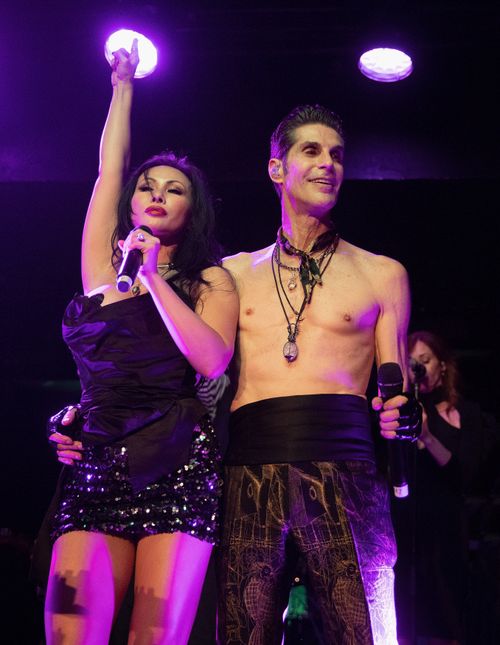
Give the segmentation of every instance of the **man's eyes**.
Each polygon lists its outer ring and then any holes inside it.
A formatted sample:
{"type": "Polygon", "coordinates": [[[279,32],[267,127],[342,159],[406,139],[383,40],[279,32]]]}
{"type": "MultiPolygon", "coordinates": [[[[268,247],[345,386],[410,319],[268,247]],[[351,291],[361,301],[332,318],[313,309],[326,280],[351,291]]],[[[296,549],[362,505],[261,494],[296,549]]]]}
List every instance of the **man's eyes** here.
{"type": "MultiPolygon", "coordinates": [[[[308,156],[317,156],[320,152],[320,148],[313,146],[309,146],[305,148],[304,147],[303,152],[308,156]]],[[[333,150],[330,155],[333,160],[342,163],[343,161],[343,152],[339,150],[339,151],[333,150]]]]}

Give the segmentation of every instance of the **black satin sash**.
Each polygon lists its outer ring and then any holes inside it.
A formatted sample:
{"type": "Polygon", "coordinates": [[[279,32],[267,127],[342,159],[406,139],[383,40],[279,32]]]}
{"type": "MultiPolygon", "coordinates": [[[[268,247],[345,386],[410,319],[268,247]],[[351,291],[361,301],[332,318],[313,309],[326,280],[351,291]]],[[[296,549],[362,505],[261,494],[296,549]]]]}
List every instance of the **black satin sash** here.
{"type": "Polygon", "coordinates": [[[370,419],[366,400],[358,396],[343,394],[314,394],[271,398],[242,406],[231,414],[229,424],[229,444],[225,459],[226,465],[246,465],[308,461],[362,460],[375,461],[370,419]]]}

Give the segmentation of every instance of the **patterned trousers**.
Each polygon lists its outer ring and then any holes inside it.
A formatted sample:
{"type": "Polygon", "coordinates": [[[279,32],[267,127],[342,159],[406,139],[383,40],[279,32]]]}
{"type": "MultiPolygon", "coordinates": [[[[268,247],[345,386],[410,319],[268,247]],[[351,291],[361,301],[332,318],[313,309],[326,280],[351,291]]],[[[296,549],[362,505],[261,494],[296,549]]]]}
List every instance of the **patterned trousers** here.
{"type": "Polygon", "coordinates": [[[280,645],[283,633],[283,613],[287,604],[291,581],[298,558],[302,560],[307,576],[308,593],[317,612],[322,642],[329,645],[397,645],[393,590],[393,567],[396,557],[395,544],[390,516],[387,483],[378,478],[374,465],[365,461],[339,461],[226,467],[224,492],[222,537],[217,560],[218,594],[218,645],[280,645]]]}

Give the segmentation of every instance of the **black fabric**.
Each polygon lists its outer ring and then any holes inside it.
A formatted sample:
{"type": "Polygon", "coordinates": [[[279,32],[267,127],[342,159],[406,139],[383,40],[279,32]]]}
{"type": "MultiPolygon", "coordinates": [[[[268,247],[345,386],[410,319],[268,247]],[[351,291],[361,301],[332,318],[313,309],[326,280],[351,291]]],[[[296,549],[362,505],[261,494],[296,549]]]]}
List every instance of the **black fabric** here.
{"type": "MultiPolygon", "coordinates": [[[[417,584],[417,622],[421,635],[459,639],[463,637],[463,625],[467,563],[467,540],[464,511],[460,482],[459,469],[451,462],[443,468],[439,467],[428,450],[417,450],[418,479],[417,484],[417,531],[418,539],[416,568],[417,584]]],[[[456,457],[461,429],[452,428],[438,413],[434,405],[427,407],[429,428],[435,437],[456,457]]]]}
{"type": "Polygon", "coordinates": [[[214,544],[218,536],[218,508],[222,480],[220,476],[220,456],[212,423],[207,414],[193,432],[189,460],[174,472],[157,480],[138,492],[131,492],[127,452],[123,447],[99,446],[86,451],[83,458],[68,469],[52,524],[52,541],[56,540],[62,534],[75,531],[91,531],[123,538],[136,543],[145,537],[162,533],[182,532],[214,544]]]}
{"type": "Polygon", "coordinates": [[[396,643],[392,568],[397,554],[390,518],[387,482],[377,475],[374,464],[360,461],[304,462],[225,467],[222,535],[217,560],[218,584],[218,632],[220,645],[278,645],[282,642],[283,612],[287,603],[291,581],[299,558],[305,570],[308,595],[317,610],[317,627],[323,644],[392,645],[396,643]]]}
{"type": "Polygon", "coordinates": [[[399,415],[398,422],[399,426],[396,432],[396,439],[415,441],[421,433],[422,429],[422,408],[411,392],[404,392],[403,395],[407,397],[407,402],[399,407],[399,415]]]}
{"type": "Polygon", "coordinates": [[[247,465],[273,463],[290,463],[302,461],[363,460],[375,462],[369,413],[366,400],[359,396],[343,394],[315,394],[271,398],[242,406],[232,413],[229,420],[229,443],[224,462],[229,465],[247,465]]]}
{"type": "MultiPolygon", "coordinates": [[[[79,404],[75,405],[70,404],[64,407],[48,419],[46,427],[46,432],[49,439],[52,434],[57,432],[70,437],[74,440],[81,438],[81,423],[78,415],[81,406],[79,404]],[[75,414],[73,422],[69,426],[65,426],[61,423],[67,412],[73,408],[75,414]]],[[[51,441],[51,447],[56,448],[56,444],[51,441]]]]}
{"type": "Polygon", "coordinates": [[[444,401],[446,401],[446,397],[444,389],[441,385],[430,392],[420,392],[418,397],[421,402],[425,408],[436,405],[444,401]]]}
{"type": "Polygon", "coordinates": [[[416,449],[416,477],[410,481],[411,501],[416,505],[415,536],[410,535],[409,528],[413,523],[408,514],[411,508],[399,503],[393,503],[393,516],[398,544],[398,562],[396,568],[396,591],[399,634],[407,637],[410,633],[409,616],[412,540],[415,539],[416,598],[415,603],[417,635],[463,641],[466,598],[469,577],[467,548],[469,536],[465,502],[465,495],[481,493],[487,472],[494,472],[488,462],[491,454],[496,454],[497,436],[493,426],[489,424],[477,403],[460,400],[456,406],[460,416],[460,428],[452,427],[439,413],[434,403],[440,396],[421,398],[427,414],[430,432],[451,452],[451,458],[445,466],[439,466],[427,449],[416,449]]]}
{"type": "MultiPolygon", "coordinates": [[[[147,294],[102,306],[102,293],[91,297],[76,295],[69,304],[63,317],[63,336],[71,351],[77,366],[82,388],[81,409],[83,447],[114,444],[128,449],[131,481],[134,490],[139,490],[162,476],[170,473],[187,461],[193,428],[207,411],[195,397],[195,373],[172,339],[151,297],[147,294]]],[[[187,296],[177,289],[179,295],[187,302],[187,296]]]]}
{"type": "Polygon", "coordinates": [[[50,536],[52,528],[53,518],[60,501],[63,487],[70,468],[69,466],[63,466],[59,475],[54,493],[44,517],[33,546],[29,577],[45,594],[50,567],[53,543],[50,536]]]}

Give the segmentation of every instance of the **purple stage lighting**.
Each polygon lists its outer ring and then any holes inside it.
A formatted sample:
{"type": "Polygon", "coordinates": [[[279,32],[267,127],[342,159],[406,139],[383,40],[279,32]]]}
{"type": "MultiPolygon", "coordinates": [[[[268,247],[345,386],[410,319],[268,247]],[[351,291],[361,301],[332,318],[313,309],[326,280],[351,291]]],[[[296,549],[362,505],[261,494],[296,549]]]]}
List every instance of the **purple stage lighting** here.
{"type": "Polygon", "coordinates": [[[378,48],[365,52],[359,59],[358,67],[364,75],[373,80],[380,82],[393,82],[401,80],[410,75],[413,69],[412,61],[410,57],[400,50],[389,48],[378,48]]]}
{"type": "Polygon", "coordinates": [[[135,73],[135,78],[142,78],[151,74],[155,69],[157,65],[158,56],[156,48],[150,40],[143,35],[132,30],[122,29],[111,34],[105,43],[105,56],[109,63],[112,64],[113,58],[113,52],[123,48],[130,52],[134,38],[138,38],[138,48],[140,61],[135,73]]]}

